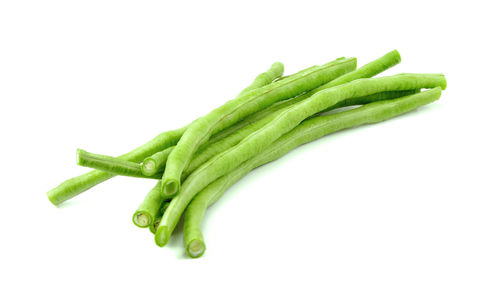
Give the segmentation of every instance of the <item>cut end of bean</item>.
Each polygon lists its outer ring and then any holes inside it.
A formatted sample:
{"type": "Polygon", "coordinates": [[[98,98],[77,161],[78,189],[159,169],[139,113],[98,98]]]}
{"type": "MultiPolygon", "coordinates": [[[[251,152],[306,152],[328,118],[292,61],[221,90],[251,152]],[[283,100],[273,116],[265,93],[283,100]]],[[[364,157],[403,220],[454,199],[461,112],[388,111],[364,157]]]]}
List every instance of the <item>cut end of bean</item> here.
{"type": "Polygon", "coordinates": [[[58,196],[55,194],[56,190],[57,189],[53,189],[49,191],[46,194],[49,200],[53,205],[57,207],[58,206],[63,202],[63,200],[59,200],[58,196]]]}
{"type": "Polygon", "coordinates": [[[175,196],[177,194],[179,187],[179,182],[178,182],[174,180],[167,180],[163,185],[162,191],[163,191],[164,196],[166,196],[168,198],[175,196]]]}
{"type": "Polygon", "coordinates": [[[396,49],[392,51],[388,54],[391,54],[393,57],[396,63],[396,64],[401,62],[401,56],[399,52],[399,51],[396,50],[396,49]]]}
{"type": "Polygon", "coordinates": [[[84,151],[81,149],[77,149],[76,154],[76,161],[77,165],[82,165],[82,161],[81,154],[85,152],[86,151],[84,151]]]}
{"type": "Polygon", "coordinates": [[[151,176],[155,174],[157,171],[157,165],[155,160],[153,159],[145,159],[142,164],[141,166],[141,170],[143,174],[147,176],[151,176]]]}
{"type": "Polygon", "coordinates": [[[155,234],[155,242],[158,246],[162,247],[166,245],[168,242],[170,235],[169,237],[168,228],[165,226],[159,226],[155,234]]]}
{"type": "Polygon", "coordinates": [[[160,223],[160,219],[156,219],[149,227],[150,231],[154,234],[156,233],[160,223]]]}
{"type": "Polygon", "coordinates": [[[202,256],[206,249],[204,242],[201,240],[196,239],[191,241],[190,241],[188,245],[187,246],[187,254],[192,258],[198,258],[202,256]]]}
{"type": "Polygon", "coordinates": [[[142,211],[137,211],[133,216],[133,223],[137,226],[143,228],[147,227],[150,225],[152,217],[146,213],[142,211]]]}

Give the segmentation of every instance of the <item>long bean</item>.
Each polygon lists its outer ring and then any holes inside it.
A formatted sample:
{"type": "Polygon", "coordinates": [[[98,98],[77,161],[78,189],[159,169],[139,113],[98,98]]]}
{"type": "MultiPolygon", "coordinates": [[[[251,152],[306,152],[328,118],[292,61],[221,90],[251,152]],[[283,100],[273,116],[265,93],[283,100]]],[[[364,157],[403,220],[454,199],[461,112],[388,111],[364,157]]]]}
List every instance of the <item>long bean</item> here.
{"type": "Polygon", "coordinates": [[[161,178],[161,174],[159,175],[147,176],[142,173],[140,164],[135,162],[127,161],[119,158],[103,155],[91,153],[86,151],[82,149],[77,149],[77,163],[78,165],[92,168],[117,175],[133,177],[158,179],[161,178]]]}
{"type": "MultiPolygon", "coordinates": [[[[209,141],[207,146],[200,148],[193,158],[184,172],[181,180],[183,181],[194,171],[200,166],[218,154],[223,152],[237,144],[247,136],[258,130],[289,109],[294,104],[287,104],[286,107],[279,109],[258,121],[239,130],[216,142],[209,141]]],[[[355,99],[350,99],[338,104],[327,110],[329,111],[336,108],[359,105],[382,100],[391,99],[415,93],[415,90],[405,90],[403,91],[397,91],[383,92],[369,96],[355,99]]]]}
{"type": "Polygon", "coordinates": [[[259,154],[241,164],[237,169],[219,178],[210,184],[195,196],[188,206],[184,215],[184,240],[187,254],[194,258],[202,256],[206,248],[201,230],[201,225],[206,209],[222,196],[226,190],[253,169],[279,158],[296,147],[337,131],[366,124],[380,122],[397,116],[439,99],[442,89],[438,87],[420,93],[396,99],[376,102],[351,110],[319,117],[314,117],[306,120],[289,132],[281,137],[259,154]]]}
{"type": "Polygon", "coordinates": [[[157,174],[155,173],[161,172],[164,168],[169,155],[172,151],[175,146],[173,146],[161,151],[160,151],[144,159],[141,165],[140,165],[142,173],[147,176],[151,176],[157,174]]]}
{"type": "MultiPolygon", "coordinates": [[[[151,176],[155,174],[164,170],[167,159],[170,154],[174,148],[174,145],[164,150],[158,152],[144,159],[141,166],[141,170],[143,174],[147,176],[151,176]]],[[[238,96],[242,95],[249,91],[256,89],[271,83],[278,76],[283,73],[284,68],[282,63],[276,62],[271,67],[269,70],[263,73],[259,74],[249,86],[242,90],[238,96]]],[[[230,133],[235,130],[233,126],[231,126],[223,130],[217,134],[226,134],[230,133]]],[[[234,125],[244,124],[242,121],[234,125]]]]}
{"type": "MultiPolygon", "coordinates": [[[[200,147],[200,150],[212,143],[213,143],[230,135],[242,128],[257,121],[289,104],[296,103],[299,99],[294,99],[276,103],[267,108],[257,112],[238,122],[233,125],[226,128],[210,137],[209,141],[200,147]]],[[[156,153],[144,159],[141,166],[142,173],[145,175],[150,176],[163,171],[167,160],[174,147],[174,145],[164,150],[156,153]]],[[[286,77],[295,77],[303,75],[314,70],[319,69],[319,66],[313,66],[286,77]]],[[[269,81],[270,77],[264,78],[259,78],[259,75],[251,86],[250,85],[247,89],[251,87],[256,89],[257,79],[269,81]]],[[[335,64],[340,63],[345,60],[345,57],[341,57],[328,64],[335,64]]],[[[261,82],[263,86],[267,83],[261,82]]],[[[246,91],[244,90],[240,95],[246,91]]]]}
{"type": "Polygon", "coordinates": [[[284,70],[284,65],[280,62],[276,62],[271,65],[270,69],[256,76],[252,83],[247,87],[242,90],[238,96],[240,96],[250,91],[264,86],[271,83],[272,82],[283,74],[284,70]]]}
{"type": "Polygon", "coordinates": [[[178,192],[182,173],[194,154],[198,147],[208,140],[209,137],[217,131],[228,127],[247,116],[269,106],[278,101],[290,98],[324,84],[340,75],[345,74],[345,71],[351,71],[355,69],[356,59],[347,59],[342,63],[338,63],[331,65],[327,65],[320,68],[296,77],[291,77],[248,92],[230,101],[209,113],[209,114],[193,122],[185,132],[175,147],[169,155],[162,180],[162,191],[165,196],[173,196],[178,192]]]}
{"type": "Polygon", "coordinates": [[[154,219],[149,226],[149,229],[151,233],[155,234],[161,220],[161,218],[169,202],[167,201],[163,203],[161,208],[158,211],[154,219]]]}
{"type": "MultiPolygon", "coordinates": [[[[197,168],[214,156],[230,148],[238,143],[247,136],[264,126],[294,104],[283,103],[280,107],[275,107],[275,112],[269,114],[260,120],[246,126],[228,135],[224,138],[214,137],[207,142],[196,154],[184,172],[181,180],[183,180],[197,168]]],[[[114,157],[90,153],[80,149],[77,149],[77,165],[90,167],[98,170],[108,172],[112,174],[132,177],[156,179],[161,179],[161,173],[150,175],[144,175],[144,162],[149,159],[147,157],[142,165],[137,163],[128,161],[114,157]]],[[[376,101],[398,98],[419,92],[420,88],[416,90],[410,90],[382,92],[368,96],[346,100],[322,112],[317,114],[318,115],[337,108],[358,105],[362,105],[376,101]]],[[[156,154],[154,155],[161,155],[170,152],[172,147],[156,154]]]]}
{"type": "MultiPolygon", "coordinates": [[[[181,180],[183,180],[199,166],[217,154],[222,152],[238,143],[243,138],[262,127],[277,116],[281,112],[285,109],[312,95],[312,93],[318,92],[317,88],[308,93],[276,104],[268,108],[254,114],[250,117],[222,131],[215,135],[199,149],[184,172],[181,180]]],[[[99,167],[94,168],[107,171],[114,170],[114,173],[121,174],[124,172],[126,176],[141,177],[152,169],[164,168],[164,164],[173,147],[170,147],[165,150],[157,153],[150,157],[145,159],[142,166],[142,174],[137,169],[137,165],[130,165],[124,161],[116,160],[113,163],[113,158],[105,157],[110,164],[106,165],[101,163],[99,167]],[[125,168],[121,169],[119,164],[123,164],[125,168]],[[134,168],[133,172],[128,168],[134,168]]],[[[378,59],[367,64],[357,70],[341,76],[341,81],[335,79],[320,88],[330,88],[332,84],[339,85],[358,78],[366,78],[377,74],[400,62],[400,54],[396,51],[391,51],[378,59]]],[[[348,99],[324,111],[328,111],[336,108],[370,102],[379,100],[390,99],[410,94],[415,93],[415,90],[384,92],[375,94],[369,97],[362,97],[355,99],[348,99]]],[[[157,175],[150,177],[157,178],[157,175]]]]}
{"type": "MultiPolygon", "coordinates": [[[[155,221],[155,216],[161,213],[161,206],[164,201],[164,199],[161,193],[161,184],[159,181],[149,193],[133,215],[133,223],[140,227],[149,227],[151,232],[155,232],[159,221],[155,221]]],[[[252,84],[243,90],[243,92],[249,91],[271,82],[275,78],[283,73],[283,65],[280,63],[274,63],[269,70],[256,77],[252,84]]],[[[120,164],[127,164],[113,159],[112,157],[100,156],[100,158],[93,158],[100,161],[104,160],[111,163],[108,167],[94,160],[93,164],[100,164],[102,169],[109,170],[114,170],[118,169],[120,164]]],[[[135,166],[129,166],[129,168],[124,168],[123,172],[130,176],[140,177],[143,173],[139,164],[135,166]]],[[[169,155],[163,151],[155,155],[165,158],[169,155]]],[[[149,178],[156,178],[154,175],[149,178]]],[[[117,173],[121,173],[118,170],[117,173]]]]}
{"type": "Polygon", "coordinates": [[[158,182],[150,191],[145,198],[141,204],[133,215],[132,220],[135,225],[142,228],[149,227],[154,220],[164,201],[161,192],[160,186],[162,185],[158,182]]]}
{"type": "Polygon", "coordinates": [[[360,79],[338,86],[320,91],[309,98],[293,106],[262,128],[247,137],[237,145],[214,158],[202,165],[185,180],[179,194],[173,198],[162,218],[155,237],[155,241],[159,246],[163,246],[167,243],[171,233],[177,224],[187,205],[196,194],[213,181],[233,170],[245,161],[258,154],[282,135],[291,130],[305,119],[334,105],[347,99],[360,97],[386,91],[407,90],[422,88],[446,87],[446,80],[442,74],[406,74],[372,79],[360,79]]]}
{"type": "MultiPolygon", "coordinates": [[[[47,197],[53,204],[57,206],[66,201],[91,188],[115,176],[114,174],[96,170],[71,178],[63,182],[56,187],[47,192],[47,197]]],[[[187,129],[189,125],[181,128],[161,133],[157,136],[148,142],[119,157],[124,160],[134,162],[142,162],[145,158],[176,144],[187,129]]],[[[253,91],[248,88],[255,88],[265,84],[265,81],[271,81],[281,76],[283,72],[283,65],[280,63],[274,63],[269,70],[258,76],[248,87],[243,90],[248,91],[253,91]],[[263,74],[270,77],[260,77],[263,74]]]]}
{"type": "MultiPolygon", "coordinates": [[[[343,84],[355,79],[372,77],[399,63],[401,60],[398,50],[394,50],[371,62],[358,69],[350,72],[332,80],[326,84],[314,89],[309,92],[273,105],[250,116],[246,119],[239,122],[227,128],[211,137],[208,142],[200,146],[199,151],[195,153],[191,161],[183,173],[182,177],[186,177],[195,169],[200,165],[216,154],[221,152],[239,142],[238,135],[232,135],[235,133],[243,134],[242,128],[257,121],[261,120],[273,113],[303,100],[324,89],[329,88],[343,84]],[[212,145],[217,141],[220,141],[228,136],[228,139],[216,146],[212,145]]],[[[171,147],[165,150],[145,159],[142,165],[143,174],[152,175],[165,168],[165,163],[174,147],[171,147]]],[[[303,70],[294,75],[295,76],[318,69],[317,65],[303,70]]],[[[411,91],[405,92],[393,92],[392,98],[409,94],[415,92],[411,91]]],[[[390,98],[385,96],[375,95],[371,101],[390,98]]],[[[328,64],[337,64],[345,60],[345,57],[341,57],[328,64]]],[[[356,105],[356,101],[346,101],[344,106],[349,104],[356,105]]],[[[364,102],[368,102],[367,98],[364,102]]]]}
{"type": "MultiPolygon", "coordinates": [[[[380,73],[395,65],[401,61],[400,53],[396,50],[394,50],[373,61],[368,63],[357,70],[344,74],[319,87],[314,89],[309,92],[281,103],[269,107],[267,112],[263,111],[265,115],[250,126],[233,132],[217,142],[218,138],[215,139],[211,138],[206,145],[203,145],[195,155],[183,173],[181,181],[183,180],[197,168],[202,164],[214,156],[228,149],[236,144],[251,133],[259,129],[279,115],[282,111],[322,90],[340,85],[356,79],[371,77],[380,73]]],[[[324,111],[329,111],[333,109],[348,106],[356,105],[387,99],[391,99],[415,93],[415,90],[401,90],[403,91],[382,92],[376,93],[369,97],[360,97],[346,100],[324,111]]]]}
{"type": "MultiPolygon", "coordinates": [[[[95,170],[89,172],[69,179],[47,192],[48,199],[55,205],[57,206],[69,199],[115,176],[115,175],[111,173],[95,170]]],[[[143,145],[119,157],[121,159],[133,162],[141,162],[144,158],[153,154],[177,143],[183,133],[186,129],[186,127],[169,131],[162,133],[143,145]]]]}

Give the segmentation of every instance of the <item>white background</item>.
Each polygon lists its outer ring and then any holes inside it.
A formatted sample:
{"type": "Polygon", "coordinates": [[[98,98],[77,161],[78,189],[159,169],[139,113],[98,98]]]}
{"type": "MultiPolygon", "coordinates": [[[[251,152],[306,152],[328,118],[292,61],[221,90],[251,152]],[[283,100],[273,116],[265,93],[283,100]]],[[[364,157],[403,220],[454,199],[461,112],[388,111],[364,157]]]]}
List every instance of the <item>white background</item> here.
{"type": "Polygon", "coordinates": [[[500,300],[500,234],[499,157],[498,38],[498,11],[491,1],[343,1],[279,1],[100,1],[12,1],[0,3],[1,193],[0,293],[3,304],[130,304],[268,304],[498,304],[500,300]],[[75,165],[75,148],[113,155],[124,153],[162,131],[179,127],[230,99],[276,59],[283,62],[288,73],[341,56],[357,56],[359,66],[395,48],[401,52],[403,62],[383,75],[405,72],[446,73],[449,86],[439,101],[391,121],[337,133],[295,150],[278,161],[256,170],[236,184],[209,210],[203,228],[208,248],[203,259],[191,260],[184,255],[181,230],[175,233],[167,248],[157,248],[149,232],[132,225],[131,215],[154,181],[117,177],[55,209],[44,193],[67,178],[87,171],[75,165]]]}

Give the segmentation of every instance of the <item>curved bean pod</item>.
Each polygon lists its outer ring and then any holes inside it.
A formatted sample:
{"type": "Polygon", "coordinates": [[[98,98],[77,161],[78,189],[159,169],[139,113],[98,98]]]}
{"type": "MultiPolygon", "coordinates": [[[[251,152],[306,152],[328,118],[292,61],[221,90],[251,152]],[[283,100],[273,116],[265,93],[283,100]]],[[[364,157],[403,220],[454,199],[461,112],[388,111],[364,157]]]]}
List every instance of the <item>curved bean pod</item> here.
{"type": "MultiPolygon", "coordinates": [[[[141,166],[141,170],[143,174],[147,176],[151,176],[155,174],[164,170],[168,157],[174,148],[174,145],[162,151],[160,151],[144,159],[141,166]]],[[[247,92],[261,87],[271,83],[275,79],[283,74],[284,68],[283,64],[279,62],[274,62],[270,69],[258,75],[251,84],[240,92],[239,96],[247,92]]],[[[230,133],[235,130],[232,125],[218,133],[223,136],[230,133]]],[[[236,124],[241,126],[240,123],[244,124],[243,121],[236,124]]]]}
{"type": "Polygon", "coordinates": [[[164,169],[167,159],[174,147],[174,145],[162,151],[160,151],[144,159],[141,165],[140,164],[140,169],[143,174],[147,176],[151,176],[156,174],[156,173],[160,172],[164,169]]]}
{"type": "MultiPolygon", "coordinates": [[[[115,176],[115,175],[111,173],[95,170],[89,172],[69,179],[47,192],[47,197],[53,204],[57,206],[67,200],[72,198],[85,191],[115,176]]],[[[119,157],[121,159],[133,162],[141,162],[144,158],[153,154],[158,151],[163,150],[170,146],[175,145],[182,135],[186,128],[187,127],[169,131],[160,134],[145,144],[119,157]]]]}
{"type": "Polygon", "coordinates": [[[187,254],[193,258],[200,257],[204,252],[206,248],[201,230],[201,226],[206,209],[224,194],[226,190],[253,169],[257,167],[277,159],[296,147],[312,141],[331,133],[365,124],[383,121],[397,116],[439,99],[442,89],[438,87],[423,92],[397,99],[376,102],[351,110],[325,116],[309,118],[281,137],[259,154],[241,164],[237,169],[219,178],[210,184],[195,196],[188,206],[184,215],[184,242],[187,254]]]}
{"type": "Polygon", "coordinates": [[[169,201],[164,201],[160,209],[158,211],[152,223],[150,224],[149,229],[151,233],[155,234],[161,220],[163,214],[169,203],[169,201]]]}
{"type": "MultiPolygon", "coordinates": [[[[277,117],[282,113],[294,105],[297,101],[293,100],[289,100],[290,103],[283,103],[280,108],[276,109],[274,113],[272,113],[258,121],[251,124],[218,141],[210,141],[197,151],[195,155],[183,173],[181,180],[183,181],[194,171],[200,166],[218,154],[223,152],[237,144],[246,137],[256,131],[263,127],[277,117]]],[[[383,92],[359,98],[346,100],[324,111],[330,111],[337,108],[366,104],[371,102],[395,98],[413,94],[417,91],[414,90],[405,90],[401,91],[395,91],[383,92]]]]}
{"type": "Polygon", "coordinates": [[[97,170],[113,174],[114,175],[143,178],[160,179],[162,174],[159,175],[147,176],[142,173],[140,164],[135,162],[127,161],[119,158],[103,155],[91,153],[86,151],[82,149],[77,149],[77,165],[93,168],[97,170]]]}
{"type": "MultiPolygon", "coordinates": [[[[101,183],[114,177],[115,175],[108,172],[95,170],[90,172],[71,178],[63,182],[56,187],[47,192],[48,199],[56,206],[101,183]]],[[[145,158],[176,144],[189,126],[190,125],[177,129],[161,133],[150,141],[123,155],[119,156],[120,159],[133,162],[142,162],[145,158]]],[[[248,90],[249,87],[254,88],[273,77],[277,78],[281,76],[283,71],[283,65],[278,63],[274,63],[269,70],[261,74],[269,75],[270,77],[266,79],[258,76],[250,86],[243,90],[248,90]]]]}
{"type": "Polygon", "coordinates": [[[166,165],[162,181],[162,191],[166,197],[171,197],[178,192],[182,173],[188,164],[196,150],[213,134],[218,130],[221,130],[230,126],[242,119],[281,100],[287,99],[317,87],[343,74],[347,71],[351,71],[355,69],[356,59],[347,59],[339,63],[327,65],[295,77],[290,77],[284,80],[270,84],[261,88],[250,91],[230,101],[209,113],[205,116],[193,122],[185,132],[169,156],[166,165]]]}
{"type": "Polygon", "coordinates": [[[162,185],[158,182],[150,191],[145,198],[141,204],[133,215],[132,220],[135,225],[139,227],[144,228],[149,227],[154,221],[155,217],[160,209],[164,201],[161,192],[160,186],[162,185]]]}
{"type": "MultiPolygon", "coordinates": [[[[259,120],[273,112],[284,107],[284,103],[292,104],[298,101],[298,99],[293,100],[287,100],[283,102],[279,102],[274,104],[269,107],[255,113],[240,121],[235,124],[224,129],[211,136],[208,142],[199,147],[200,150],[214,142],[226,137],[232,134],[242,128],[259,120]]],[[[164,171],[166,162],[174,146],[172,146],[164,150],[156,153],[149,157],[145,158],[141,166],[142,173],[147,176],[153,175],[159,172],[164,171]]],[[[319,66],[313,66],[286,77],[297,77],[320,68],[319,66]]],[[[272,77],[262,78],[257,77],[253,84],[246,88],[251,87],[255,89],[255,87],[259,81],[262,86],[268,84],[261,81],[264,79],[267,81],[272,77]]],[[[346,59],[345,57],[341,57],[329,63],[330,64],[336,64],[346,59]]],[[[262,74],[269,74],[269,71],[262,74]]]]}
{"type": "Polygon", "coordinates": [[[370,79],[360,79],[338,86],[320,91],[309,98],[295,105],[281,114],[271,122],[256,132],[252,133],[237,145],[214,158],[202,165],[186,179],[178,195],[174,197],[162,218],[160,225],[155,236],[155,242],[160,246],[166,245],[171,234],[188,204],[195,195],[210,183],[233,170],[245,161],[258,154],[282,135],[291,130],[307,118],[315,114],[331,107],[347,99],[360,97],[386,91],[410,90],[422,88],[446,87],[446,80],[442,74],[407,74],[370,79]]]}
{"type": "MultiPolygon", "coordinates": [[[[242,139],[251,133],[257,130],[276,117],[276,113],[310,96],[320,89],[316,89],[312,91],[302,95],[273,105],[252,115],[236,124],[216,134],[206,143],[202,145],[184,172],[181,180],[183,180],[193,171],[202,164],[214,156],[237,144],[242,139]]],[[[383,56],[363,66],[359,69],[341,76],[340,81],[336,78],[320,88],[324,89],[350,81],[359,78],[367,78],[375,75],[391,67],[400,62],[400,54],[396,51],[391,51],[383,56]]],[[[358,98],[346,100],[324,111],[324,113],[333,109],[347,106],[358,105],[386,99],[391,99],[414,93],[420,89],[415,90],[384,92],[358,98]]],[[[170,147],[165,150],[157,153],[152,156],[145,159],[141,167],[142,173],[147,176],[155,172],[159,169],[163,169],[166,161],[173,147],[170,147]]],[[[145,177],[136,170],[137,164],[129,165],[123,161],[116,160],[115,164],[111,164],[107,166],[93,167],[97,169],[108,171],[112,168],[116,170],[110,172],[121,175],[121,171],[126,172],[128,168],[120,169],[119,167],[121,163],[130,167],[134,167],[134,172],[125,175],[135,177],[145,177]]],[[[311,67],[295,74],[299,75],[318,67],[311,67]]],[[[340,58],[330,64],[336,63],[344,58],[340,58]]],[[[112,163],[112,157],[106,157],[112,163]]],[[[156,175],[151,178],[158,178],[156,175]]]]}
{"type": "MultiPolygon", "coordinates": [[[[77,165],[89,167],[116,175],[142,178],[161,179],[161,172],[151,176],[144,174],[144,164],[149,160],[157,166],[162,158],[167,158],[172,147],[165,150],[145,159],[142,165],[114,157],[94,154],[78,149],[77,165]]],[[[216,155],[234,146],[247,136],[264,126],[293,104],[283,103],[278,107],[274,107],[275,112],[268,115],[260,120],[248,125],[221,139],[214,137],[204,145],[199,150],[184,172],[181,180],[183,180],[198,167],[216,155]]],[[[421,90],[408,90],[383,92],[364,97],[346,100],[328,109],[317,114],[318,115],[337,108],[357,105],[361,105],[376,101],[392,99],[416,93],[421,90]]]]}
{"type": "MultiPolygon", "coordinates": [[[[181,181],[199,166],[215,155],[237,144],[241,139],[249,134],[242,128],[250,124],[255,124],[251,127],[253,132],[269,121],[269,115],[282,109],[297,103],[324,89],[340,85],[359,78],[368,78],[378,74],[399,63],[401,60],[400,53],[396,50],[387,53],[381,57],[361,67],[360,69],[349,72],[309,92],[282,102],[274,104],[269,107],[254,114],[232,126],[227,128],[211,137],[208,142],[201,146],[195,154],[187,167],[181,177],[181,181]],[[260,121],[259,124],[254,122],[260,121]]],[[[385,99],[390,99],[416,92],[411,90],[409,91],[398,91],[391,93],[376,94],[370,99],[363,97],[363,103],[385,99]]],[[[161,169],[165,169],[165,162],[173,148],[169,148],[165,155],[155,158],[145,165],[161,169]]],[[[358,105],[356,100],[346,100],[343,105],[339,105],[333,108],[338,108],[351,105],[358,105]]],[[[294,74],[294,76],[301,75],[319,68],[316,65],[294,74]]],[[[345,57],[341,57],[327,64],[337,64],[345,59],[345,57]]]]}
{"type": "Polygon", "coordinates": [[[283,74],[284,70],[284,65],[280,62],[274,62],[268,70],[258,75],[254,80],[249,86],[242,90],[238,96],[240,96],[244,94],[249,91],[259,88],[271,83],[272,82],[283,74]]]}

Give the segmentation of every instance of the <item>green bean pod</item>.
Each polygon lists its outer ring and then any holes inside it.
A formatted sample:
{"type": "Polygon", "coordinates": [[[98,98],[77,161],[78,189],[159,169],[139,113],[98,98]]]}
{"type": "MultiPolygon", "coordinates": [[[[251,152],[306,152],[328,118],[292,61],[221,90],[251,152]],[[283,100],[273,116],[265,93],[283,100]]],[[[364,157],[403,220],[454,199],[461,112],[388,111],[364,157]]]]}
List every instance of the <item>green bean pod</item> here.
{"type": "MultiPolygon", "coordinates": [[[[356,70],[347,73],[332,80],[328,83],[296,97],[274,104],[269,107],[254,114],[232,126],[227,128],[211,137],[209,141],[200,147],[181,176],[181,181],[202,164],[217,154],[222,152],[238,143],[243,138],[266,124],[272,119],[271,115],[286,108],[303,100],[324,89],[329,88],[343,84],[355,79],[372,77],[399,63],[401,58],[398,52],[394,50],[371,62],[356,70]],[[252,125],[248,127],[245,126],[252,125]]],[[[357,105],[360,98],[365,103],[379,100],[388,99],[415,93],[415,90],[403,91],[386,92],[375,94],[370,98],[362,97],[357,99],[347,100],[342,104],[339,104],[336,108],[352,105],[357,105]]],[[[161,162],[166,161],[171,151],[169,147],[167,157],[154,161],[157,167],[164,169],[165,165],[161,162]]],[[[314,66],[294,74],[295,76],[304,74],[320,67],[314,66]]],[[[345,60],[345,57],[341,57],[327,64],[337,64],[345,60]]]]}
{"type": "Polygon", "coordinates": [[[161,207],[158,211],[154,219],[150,225],[149,224],[149,229],[151,233],[155,234],[161,220],[161,218],[164,212],[167,207],[169,202],[168,201],[164,201],[161,207]]]}
{"type": "MultiPolygon", "coordinates": [[[[56,187],[47,192],[48,199],[56,206],[101,183],[114,177],[115,175],[108,172],[95,170],[90,172],[71,178],[63,182],[56,187]]],[[[145,158],[176,144],[189,126],[188,125],[181,128],[161,133],[150,141],[119,157],[121,159],[133,162],[142,162],[145,158]]],[[[243,90],[249,91],[249,87],[253,88],[263,84],[271,78],[277,78],[281,76],[283,72],[283,65],[279,63],[274,63],[269,70],[263,73],[269,76],[268,78],[257,76],[253,83],[243,90]]]]}
{"type": "MultiPolygon", "coordinates": [[[[141,165],[141,169],[144,175],[150,176],[155,174],[164,170],[167,159],[174,147],[173,146],[156,153],[149,157],[145,158],[141,165]]],[[[272,82],[278,76],[283,73],[284,67],[282,63],[276,61],[268,71],[260,74],[255,78],[253,82],[238,95],[239,96],[247,92],[264,86],[272,82]]],[[[232,133],[233,131],[246,125],[254,119],[250,117],[217,133],[214,137],[224,137],[224,136],[232,133]]]]}
{"type": "Polygon", "coordinates": [[[252,83],[249,86],[242,90],[238,96],[245,94],[245,93],[264,86],[271,83],[272,82],[283,74],[284,70],[284,65],[280,62],[274,62],[268,70],[256,76],[252,83]]]}
{"type": "MultiPolygon", "coordinates": [[[[288,104],[292,104],[298,101],[297,99],[276,103],[267,108],[257,112],[240,121],[235,124],[224,129],[211,136],[208,142],[203,145],[199,148],[201,150],[213,143],[233,134],[234,133],[248,125],[253,123],[280,109],[284,108],[288,104]]],[[[149,157],[145,158],[141,166],[142,173],[148,176],[153,175],[164,170],[167,159],[174,147],[173,146],[156,153],[149,157]]],[[[257,84],[263,86],[267,84],[263,80],[268,81],[277,74],[269,76],[269,73],[272,69],[256,77],[256,80],[239,95],[247,92],[249,88],[256,89],[257,84]],[[260,76],[264,74],[267,76],[262,77],[260,76]]],[[[288,76],[296,77],[321,68],[318,66],[313,66],[288,76]]],[[[341,63],[346,57],[341,57],[333,61],[328,64],[334,64],[341,63]]]]}
{"type": "Polygon", "coordinates": [[[163,216],[155,237],[155,242],[160,246],[166,245],[171,234],[188,204],[195,195],[210,183],[233,170],[245,161],[258,154],[282,135],[291,130],[307,118],[317,113],[325,110],[347,99],[360,97],[386,91],[411,90],[422,88],[446,87],[446,80],[442,74],[406,74],[393,76],[368,79],[360,79],[338,86],[320,91],[309,98],[296,104],[259,130],[248,136],[240,143],[202,165],[183,182],[186,186],[182,188],[177,196],[173,198],[168,208],[163,216]]]}
{"type": "Polygon", "coordinates": [[[340,108],[361,105],[363,105],[374,102],[394,99],[418,93],[422,90],[420,88],[418,89],[406,90],[388,91],[376,93],[371,95],[354,98],[348,99],[341,102],[334,106],[323,111],[317,114],[323,114],[329,111],[340,108]]]}
{"type": "MultiPolygon", "coordinates": [[[[72,198],[85,191],[115,176],[116,175],[110,173],[96,170],[94,170],[87,173],[74,177],[63,182],[61,184],[47,192],[48,199],[55,205],[57,206],[67,200],[72,198]]],[[[182,135],[186,128],[186,127],[175,130],[173,130],[162,133],[143,145],[119,157],[121,159],[133,162],[140,162],[145,158],[157,152],[165,149],[170,146],[175,145],[182,135]]]]}
{"type": "Polygon", "coordinates": [[[166,197],[171,197],[178,192],[182,173],[188,164],[196,150],[213,134],[234,124],[244,118],[281,100],[284,100],[295,96],[324,84],[348,71],[355,70],[356,59],[347,59],[342,62],[331,65],[327,65],[302,75],[285,79],[248,92],[236,98],[217,108],[204,117],[200,118],[191,124],[170,154],[167,161],[162,181],[162,191],[166,197]]]}
{"type": "Polygon", "coordinates": [[[159,181],[149,192],[141,204],[133,215],[132,220],[135,225],[142,228],[145,228],[150,226],[161,208],[162,204],[164,200],[161,194],[160,183],[159,181]]]}
{"type": "MultiPolygon", "coordinates": [[[[204,163],[216,155],[234,146],[247,136],[264,126],[294,104],[289,104],[293,100],[287,100],[287,102],[280,104],[280,107],[273,107],[275,111],[262,118],[262,119],[246,126],[228,135],[224,138],[215,137],[201,147],[184,172],[182,177],[182,181],[197,168],[204,163]]],[[[88,153],[84,154],[80,153],[78,164],[117,175],[142,178],[148,178],[157,179],[161,178],[161,173],[150,176],[144,174],[144,164],[149,160],[154,162],[155,166],[159,165],[164,167],[164,163],[172,147],[165,150],[145,159],[142,165],[113,157],[88,153]],[[160,163],[163,158],[163,164],[160,163]]],[[[346,100],[328,109],[317,114],[318,115],[340,107],[359,105],[381,100],[392,99],[416,93],[419,90],[408,90],[383,92],[363,97],[346,100]]]]}
{"type": "Polygon", "coordinates": [[[147,176],[151,176],[155,174],[164,170],[167,159],[174,147],[173,146],[158,152],[144,159],[141,165],[140,165],[142,173],[147,176]]]}
{"type": "Polygon", "coordinates": [[[103,155],[91,153],[86,151],[82,149],[77,149],[77,165],[93,168],[105,172],[112,173],[113,175],[117,175],[133,177],[157,179],[161,178],[161,174],[154,176],[147,176],[142,173],[140,164],[133,162],[114,157],[103,155]]]}
{"type": "Polygon", "coordinates": [[[298,146],[302,145],[334,132],[366,124],[380,122],[398,116],[439,99],[442,89],[438,87],[420,93],[396,99],[376,102],[354,109],[338,113],[307,119],[292,130],[281,137],[259,154],[241,164],[238,168],[213,182],[196,195],[188,206],[184,215],[184,241],[187,254],[193,258],[200,257],[204,252],[206,248],[201,230],[201,226],[206,209],[222,196],[227,189],[253,169],[257,167],[277,159],[298,146]]]}
{"type": "MultiPolygon", "coordinates": [[[[181,180],[183,180],[199,166],[214,156],[237,144],[242,139],[253,132],[259,129],[277,116],[281,110],[287,108],[310,96],[319,90],[317,89],[305,94],[273,105],[252,115],[236,124],[220,132],[215,135],[199,149],[184,172],[181,180]]],[[[345,82],[358,78],[366,78],[377,74],[400,62],[400,57],[398,51],[393,51],[386,54],[380,58],[365,65],[359,69],[342,76],[341,82],[335,79],[320,88],[329,88],[334,84],[339,85],[345,82]]],[[[367,96],[346,100],[324,111],[347,106],[358,105],[379,100],[390,99],[414,93],[417,90],[401,91],[383,92],[367,96]]],[[[142,174],[146,174],[145,169],[163,169],[166,161],[173,147],[170,147],[165,150],[157,153],[150,157],[145,159],[141,168],[142,174]]],[[[107,166],[96,167],[99,169],[107,171],[111,168],[116,169],[115,174],[120,174],[120,171],[126,171],[126,169],[120,169],[118,164],[123,163],[116,159],[116,164],[107,166]]],[[[139,177],[144,177],[134,168],[136,170],[128,176],[139,177]]],[[[332,64],[337,62],[343,58],[329,63],[332,64]]],[[[311,71],[310,67],[302,71],[311,71]]],[[[298,75],[306,72],[300,72],[295,75],[298,75]]],[[[106,157],[110,160],[114,159],[110,157],[106,157]]],[[[155,174],[154,178],[158,178],[155,174]]]]}

